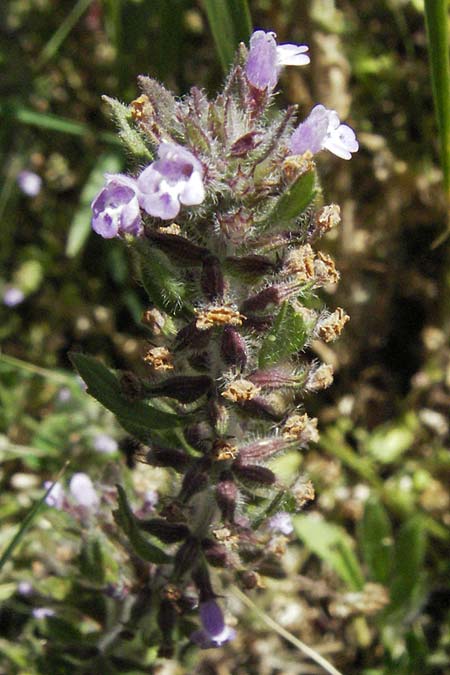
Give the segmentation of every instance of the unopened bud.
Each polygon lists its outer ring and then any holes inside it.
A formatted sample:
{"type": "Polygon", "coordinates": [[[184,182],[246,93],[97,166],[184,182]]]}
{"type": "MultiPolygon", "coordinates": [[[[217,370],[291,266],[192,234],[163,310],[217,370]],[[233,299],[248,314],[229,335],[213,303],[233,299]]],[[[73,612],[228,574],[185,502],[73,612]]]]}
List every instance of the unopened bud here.
{"type": "Polygon", "coordinates": [[[176,346],[177,350],[186,349],[186,348],[191,349],[194,351],[202,351],[207,347],[210,340],[210,334],[208,330],[202,330],[198,328],[195,321],[184,326],[177,334],[176,339],[176,346]]]}
{"type": "Polygon", "coordinates": [[[305,373],[301,371],[298,373],[292,372],[286,367],[275,367],[256,371],[249,376],[249,380],[262,389],[288,389],[297,388],[303,386],[305,379],[305,373]]]}
{"type": "Polygon", "coordinates": [[[208,256],[203,262],[203,266],[201,276],[201,287],[208,300],[213,300],[222,298],[224,293],[224,278],[219,259],[214,256],[208,256]]]}
{"type": "Polygon", "coordinates": [[[208,406],[207,410],[209,419],[216,433],[220,436],[224,437],[227,433],[229,421],[229,412],[226,406],[214,399],[208,402],[208,406]]]}
{"type": "Polygon", "coordinates": [[[232,469],[235,475],[244,482],[249,482],[264,486],[268,486],[273,485],[276,481],[276,475],[269,469],[265,467],[257,465],[253,465],[241,464],[239,460],[232,464],[232,469]]]}
{"type": "Polygon", "coordinates": [[[208,483],[208,475],[204,460],[200,460],[193,466],[188,469],[183,479],[180,494],[179,496],[182,501],[186,502],[195,494],[203,490],[208,483]]]}
{"type": "Polygon", "coordinates": [[[211,566],[216,567],[221,567],[219,568],[227,567],[228,563],[228,553],[225,547],[216,541],[210,539],[206,539],[202,541],[203,551],[206,559],[211,566]]]}
{"type": "Polygon", "coordinates": [[[241,587],[247,590],[252,590],[256,588],[262,588],[262,583],[260,575],[254,571],[244,571],[239,574],[239,580],[241,587]]]}
{"type": "Polygon", "coordinates": [[[200,546],[199,541],[193,537],[188,537],[175,554],[174,563],[174,574],[176,580],[184,576],[196,563],[198,559],[200,546]]]}
{"type": "Polygon", "coordinates": [[[260,439],[239,448],[239,457],[242,464],[246,464],[251,461],[263,461],[273,456],[290,448],[293,444],[288,439],[280,437],[274,437],[272,438],[260,439]]]}
{"type": "Polygon", "coordinates": [[[233,256],[227,257],[225,261],[227,268],[233,273],[247,277],[253,278],[263,276],[274,271],[275,265],[270,259],[262,255],[250,255],[241,257],[233,256]]]}
{"type": "Polygon", "coordinates": [[[184,540],[189,536],[190,532],[188,527],[184,524],[167,522],[166,520],[157,518],[145,520],[136,520],[139,528],[158,538],[165,543],[172,543],[184,540]]]}
{"type": "Polygon", "coordinates": [[[198,246],[186,238],[175,234],[169,234],[149,228],[145,228],[145,235],[152,243],[156,245],[167,255],[171,258],[186,265],[195,266],[201,265],[205,257],[209,255],[209,251],[203,247],[198,246]]]}
{"type": "Polygon", "coordinates": [[[226,326],[223,332],[221,346],[221,352],[224,359],[227,364],[233,366],[243,369],[247,362],[247,348],[245,340],[239,332],[234,328],[230,326],[226,326]]]}
{"type": "Polygon", "coordinates": [[[206,376],[176,376],[154,385],[147,385],[145,391],[147,396],[158,397],[163,396],[173,398],[183,403],[190,403],[195,401],[208,392],[211,388],[211,379],[206,376]]]}
{"type": "Polygon", "coordinates": [[[207,602],[216,598],[217,596],[212,587],[209,573],[207,567],[203,564],[201,564],[196,566],[192,572],[192,578],[198,590],[199,594],[199,599],[200,603],[207,602]]]}
{"type": "Polygon", "coordinates": [[[239,157],[245,156],[258,145],[261,141],[261,132],[254,130],[252,130],[243,135],[236,140],[232,145],[230,149],[230,153],[232,156],[239,157]]]}
{"type": "Polygon", "coordinates": [[[190,459],[183,450],[153,446],[148,452],[146,456],[146,461],[149,465],[172,468],[181,473],[190,463],[190,459]]]}
{"type": "Polygon", "coordinates": [[[130,402],[140,400],[145,397],[144,387],[142,381],[133,372],[129,371],[124,371],[120,374],[120,378],[119,378],[121,390],[123,394],[130,402]]]}
{"type": "Polygon", "coordinates": [[[172,632],[176,622],[177,614],[173,604],[169,599],[163,599],[160,604],[157,617],[157,621],[165,642],[172,642],[172,632]]]}
{"type": "Polygon", "coordinates": [[[215,495],[217,503],[220,509],[223,519],[229,522],[233,522],[237,503],[237,497],[238,493],[237,488],[231,476],[221,480],[217,483],[215,495]]]}

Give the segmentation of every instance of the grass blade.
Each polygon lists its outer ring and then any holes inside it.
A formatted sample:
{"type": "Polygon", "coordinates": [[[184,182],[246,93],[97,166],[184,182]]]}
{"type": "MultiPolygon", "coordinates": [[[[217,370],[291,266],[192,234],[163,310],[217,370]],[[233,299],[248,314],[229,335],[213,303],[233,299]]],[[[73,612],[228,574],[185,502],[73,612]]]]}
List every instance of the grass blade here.
{"type": "Polygon", "coordinates": [[[425,0],[425,11],[430,59],[430,64],[433,93],[439,132],[441,152],[441,161],[444,178],[444,186],[448,202],[450,203],[450,68],[449,45],[449,29],[448,0],[425,0]]]}
{"type": "Polygon", "coordinates": [[[56,482],[61,478],[70,462],[66,462],[65,464],[58,474],[55,480],[40,499],[33,506],[24,519],[17,532],[3,553],[0,558],[0,572],[3,567],[10,558],[23,539],[25,535],[44,505],[46,499],[56,482]]]}
{"type": "Polygon", "coordinates": [[[92,2],[94,0],[78,0],[78,1],[44,47],[37,61],[37,68],[39,68],[53,58],[68,35],[92,2]]]}
{"type": "Polygon", "coordinates": [[[204,6],[219,57],[224,71],[226,71],[233,60],[236,49],[241,41],[248,42],[252,27],[250,12],[248,6],[247,0],[227,0],[227,2],[219,2],[216,0],[204,0],[204,6]]]}

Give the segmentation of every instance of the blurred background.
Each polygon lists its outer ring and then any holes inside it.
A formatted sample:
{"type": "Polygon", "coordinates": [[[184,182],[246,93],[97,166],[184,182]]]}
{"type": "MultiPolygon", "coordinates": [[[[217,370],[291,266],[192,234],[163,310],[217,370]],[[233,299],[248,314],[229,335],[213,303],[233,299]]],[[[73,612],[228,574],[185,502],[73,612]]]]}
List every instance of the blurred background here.
{"type": "MultiPolygon", "coordinates": [[[[301,459],[300,471],[315,484],[316,499],[296,520],[284,560],[285,578],[264,579],[265,590],[254,592],[255,602],[279,624],[325,656],[346,675],[437,675],[450,672],[449,584],[450,460],[448,451],[450,395],[450,312],[449,241],[433,246],[446,227],[447,210],[442,184],[422,0],[249,0],[253,26],[277,32],[278,41],[310,44],[311,66],[284,71],[278,103],[297,103],[302,117],[318,102],[334,110],[356,130],[361,149],[349,163],[325,154],[317,159],[327,201],[341,205],[342,224],[323,241],[342,274],[337,290],[322,297],[329,307],[343,306],[352,319],[334,347],[314,346],[318,356],[336,366],[335,385],[304,403],[309,413],[318,417],[322,438],[301,459]]],[[[123,435],[111,416],[86,395],[71,369],[66,352],[78,348],[121,368],[137,363],[142,354],[141,315],[147,304],[122,243],[99,238],[90,232],[90,202],[103,184],[103,174],[127,169],[127,157],[101,99],[103,93],[129,103],[138,95],[136,75],[148,73],[182,96],[194,83],[213,95],[222,82],[222,70],[204,4],[191,0],[11,0],[0,7],[0,151],[0,334],[2,345],[0,356],[0,551],[4,550],[18,526],[42,492],[43,482],[55,478],[68,458],[69,472],[84,471],[96,480],[119,464],[137,491],[158,490],[158,479],[146,467],[128,468],[119,447],[123,435]]],[[[75,662],[64,660],[77,640],[89,641],[95,619],[75,596],[80,583],[80,534],[84,547],[90,533],[48,510],[36,520],[0,576],[0,674],[91,673],[79,653],[75,662]],[[61,607],[64,619],[48,621],[35,612],[43,607],[61,607]]],[[[200,655],[186,652],[179,663],[160,661],[152,649],[141,650],[136,666],[117,665],[113,673],[311,675],[323,672],[232,596],[229,609],[239,619],[239,638],[226,648],[200,655]]],[[[114,584],[118,573],[113,553],[103,552],[108,583],[114,584]]],[[[288,459],[279,471],[293,471],[288,459]]]]}

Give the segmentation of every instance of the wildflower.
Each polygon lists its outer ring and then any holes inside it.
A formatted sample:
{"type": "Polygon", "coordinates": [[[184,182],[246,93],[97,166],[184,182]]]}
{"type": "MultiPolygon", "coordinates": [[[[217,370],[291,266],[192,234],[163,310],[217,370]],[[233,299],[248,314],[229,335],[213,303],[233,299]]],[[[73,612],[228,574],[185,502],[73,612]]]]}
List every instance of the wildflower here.
{"type": "Polygon", "coordinates": [[[164,142],[158,148],[159,159],[149,165],[140,175],[137,180],[139,191],[139,201],[142,208],[150,215],[165,220],[169,220],[176,217],[180,210],[181,204],[188,206],[201,204],[205,197],[205,192],[203,184],[203,170],[201,164],[190,151],[176,144],[164,142]]]}
{"type": "Polygon", "coordinates": [[[5,289],[3,293],[3,302],[6,306],[11,308],[16,306],[22,303],[25,298],[23,291],[16,287],[12,286],[5,289]]]}
{"type": "Polygon", "coordinates": [[[106,434],[97,434],[93,440],[93,445],[96,450],[101,453],[108,454],[114,454],[118,449],[118,444],[116,440],[110,436],[106,434]]]}
{"type": "Polygon", "coordinates": [[[200,604],[200,616],[203,628],[198,630],[191,634],[190,639],[202,649],[220,647],[229,641],[234,639],[236,632],[233,628],[225,625],[223,614],[216,600],[212,599],[200,604]]]}
{"type": "Polygon", "coordinates": [[[304,53],[308,51],[308,46],[289,44],[277,45],[276,40],[276,34],[272,32],[265,32],[260,30],[254,32],[250,39],[250,48],[246,64],[246,72],[247,78],[251,85],[260,90],[268,89],[270,91],[276,86],[281,69],[285,66],[290,65],[294,65],[299,66],[308,64],[310,60],[308,56],[304,53]]]}
{"type": "Polygon", "coordinates": [[[268,525],[270,529],[283,534],[287,536],[293,532],[293,525],[291,517],[288,512],[281,511],[270,518],[268,522],[268,525]]]}
{"type": "Polygon", "coordinates": [[[45,607],[43,607],[33,608],[32,613],[33,617],[38,620],[43,619],[54,616],[55,615],[55,611],[53,609],[45,607]]]}
{"type": "Polygon", "coordinates": [[[31,171],[27,170],[22,170],[17,176],[17,182],[20,189],[24,194],[30,197],[35,197],[40,193],[42,185],[42,181],[41,177],[37,174],[31,171]]]}
{"type": "Polygon", "coordinates": [[[121,174],[106,174],[106,185],[95,198],[91,205],[93,213],[92,226],[95,232],[105,238],[111,238],[128,234],[139,236],[143,231],[138,198],[138,191],[135,179],[121,174]]]}
{"type": "Polygon", "coordinates": [[[316,105],[312,110],[310,114],[305,121],[298,126],[291,137],[290,146],[291,151],[295,154],[303,154],[308,151],[314,154],[318,153],[321,149],[326,149],[342,159],[351,159],[351,153],[356,152],[359,147],[354,131],[349,126],[340,123],[340,120],[336,111],[327,109],[322,105],[316,105]]]}
{"type": "MultiPolygon", "coordinates": [[[[60,482],[56,482],[47,496],[46,495],[45,501],[48,506],[58,509],[62,509],[64,504],[65,496],[65,492],[63,487],[60,482]]],[[[47,491],[53,483],[50,481],[44,481],[44,487],[47,491]]]]}
{"type": "Polygon", "coordinates": [[[98,506],[99,499],[92,482],[89,476],[84,473],[80,472],[74,474],[71,479],[69,486],[70,492],[74,500],[81,506],[87,509],[92,509],[98,506]]]}

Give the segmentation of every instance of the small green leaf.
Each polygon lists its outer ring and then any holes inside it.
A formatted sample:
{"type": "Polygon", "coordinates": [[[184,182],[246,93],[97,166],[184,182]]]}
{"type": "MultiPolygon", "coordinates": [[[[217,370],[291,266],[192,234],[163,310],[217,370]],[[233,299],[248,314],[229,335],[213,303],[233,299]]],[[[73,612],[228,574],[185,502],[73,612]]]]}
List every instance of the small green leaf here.
{"type": "Polygon", "coordinates": [[[428,38],[428,46],[430,54],[430,64],[432,80],[434,101],[438,125],[441,149],[441,160],[444,177],[444,185],[447,197],[450,202],[450,67],[449,44],[449,27],[448,0],[425,0],[425,13],[428,38]]]}
{"type": "Polygon", "coordinates": [[[284,192],[280,197],[271,213],[267,217],[267,222],[278,224],[284,222],[291,221],[300,216],[313,199],[316,193],[316,176],[315,171],[311,170],[300,175],[284,192]]]}
{"type": "Polygon", "coordinates": [[[358,560],[353,551],[350,538],[342,528],[334,524],[307,516],[299,515],[293,517],[295,531],[307,548],[330,566],[350,588],[356,591],[361,590],[364,584],[364,578],[358,560]]]}
{"type": "Polygon", "coordinates": [[[81,549],[80,556],[80,573],[83,578],[95,583],[102,584],[105,582],[105,569],[103,551],[99,541],[96,539],[85,541],[81,549]]]}
{"type": "Polygon", "coordinates": [[[380,502],[374,499],[370,499],[366,502],[364,513],[359,529],[359,539],[365,561],[368,567],[371,576],[373,580],[382,584],[387,584],[390,578],[393,554],[393,543],[391,522],[385,509],[380,502]]]}
{"type": "Polygon", "coordinates": [[[383,425],[374,430],[368,438],[365,444],[368,453],[378,461],[386,464],[394,462],[404,453],[410,449],[414,441],[414,431],[403,424],[396,423],[396,424],[383,425]]]}
{"type": "Polygon", "coordinates": [[[119,381],[115,374],[100,362],[93,358],[79,353],[71,353],[70,357],[74,366],[87,385],[89,394],[117,416],[119,423],[131,434],[144,441],[148,440],[149,432],[153,429],[160,429],[171,428],[183,424],[183,420],[173,414],[164,412],[141,401],[130,402],[123,396],[119,381]]]}
{"type": "Polygon", "coordinates": [[[187,291],[186,286],[179,276],[175,267],[171,264],[166,255],[146,242],[141,241],[135,243],[135,249],[138,253],[139,259],[139,270],[142,283],[151,301],[158,308],[164,311],[169,311],[173,313],[177,313],[184,308],[187,291]]]}
{"type": "Polygon", "coordinates": [[[208,19],[219,57],[224,71],[227,71],[230,65],[233,61],[236,50],[240,42],[248,42],[252,28],[251,18],[247,0],[227,0],[225,3],[217,0],[204,0],[204,6],[208,19]]]}
{"type": "Polygon", "coordinates": [[[119,504],[118,510],[114,512],[114,517],[117,524],[124,532],[128,538],[131,545],[137,555],[149,562],[159,564],[169,562],[172,558],[159,548],[148,541],[142,534],[137,524],[137,521],[129,505],[124,489],[119,485],[117,485],[119,504]]]}
{"type": "Polygon", "coordinates": [[[424,569],[424,561],[426,549],[426,530],[424,520],[419,516],[415,516],[403,525],[396,540],[393,576],[390,591],[391,601],[390,610],[396,610],[402,608],[408,609],[409,603],[413,598],[415,592],[420,586],[424,569]]]}
{"type": "Polygon", "coordinates": [[[259,354],[259,366],[260,368],[272,365],[302,349],[307,341],[309,330],[301,315],[295,312],[294,308],[286,301],[281,307],[280,311],[275,319],[273,327],[263,341],[259,354]]]}
{"type": "Polygon", "coordinates": [[[116,173],[120,171],[122,164],[120,156],[117,153],[109,152],[101,155],[88,177],[81,193],[77,210],[70,226],[66,248],[66,255],[69,257],[75,257],[82,249],[90,233],[91,215],[91,202],[102,187],[104,183],[104,173],[116,173]]]}

